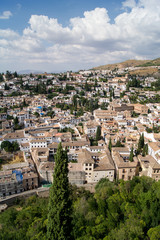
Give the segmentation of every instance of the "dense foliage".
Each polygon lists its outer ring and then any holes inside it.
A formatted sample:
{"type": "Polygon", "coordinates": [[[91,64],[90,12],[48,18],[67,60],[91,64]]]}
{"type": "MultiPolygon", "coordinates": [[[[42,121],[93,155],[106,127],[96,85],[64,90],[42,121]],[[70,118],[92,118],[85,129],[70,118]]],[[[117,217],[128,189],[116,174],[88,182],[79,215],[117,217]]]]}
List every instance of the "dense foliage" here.
{"type": "Polygon", "coordinates": [[[140,88],[141,86],[141,84],[140,80],[139,80],[135,77],[137,76],[133,77],[133,79],[128,82],[127,89],[129,89],[131,87],[140,88]]]}
{"type": "MultiPolygon", "coordinates": [[[[73,220],[73,239],[80,240],[130,240],[134,239],[145,240],[156,240],[160,239],[160,181],[156,182],[150,178],[146,177],[135,177],[130,181],[110,182],[106,179],[103,179],[98,183],[94,194],[84,190],[83,188],[71,187],[71,197],[73,204],[73,210],[72,214],[73,220]]],[[[46,239],[46,232],[48,208],[47,205],[49,200],[45,199],[32,197],[19,207],[18,205],[7,210],[0,215],[0,239],[8,240],[12,239],[16,240],[23,239],[40,239],[46,239]]]]}
{"type": "Polygon", "coordinates": [[[0,219],[1,228],[0,233],[0,239],[6,240],[10,240],[31,239],[45,239],[46,234],[46,230],[47,214],[48,199],[36,198],[38,197],[34,196],[29,198],[26,202],[22,204],[22,203],[10,208],[6,211],[2,213],[1,212],[0,219]]]}
{"type": "Polygon", "coordinates": [[[12,143],[8,141],[3,141],[1,144],[1,149],[3,149],[7,152],[14,152],[20,150],[19,145],[17,141],[12,142],[12,143]]]}
{"type": "Polygon", "coordinates": [[[160,90],[160,79],[156,80],[158,81],[152,83],[152,87],[155,87],[156,90],[160,90]]]}

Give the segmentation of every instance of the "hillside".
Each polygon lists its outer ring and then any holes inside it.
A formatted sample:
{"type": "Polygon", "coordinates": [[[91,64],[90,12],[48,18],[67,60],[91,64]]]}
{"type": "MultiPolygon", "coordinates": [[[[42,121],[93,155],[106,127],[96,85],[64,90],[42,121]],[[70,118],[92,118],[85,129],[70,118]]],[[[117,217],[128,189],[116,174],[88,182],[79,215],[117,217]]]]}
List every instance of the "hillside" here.
{"type": "MultiPolygon", "coordinates": [[[[155,181],[148,177],[142,176],[144,177],[135,177],[131,180],[124,182],[123,180],[110,183],[108,179],[101,179],[99,183],[96,186],[94,194],[81,188],[77,188],[75,185],[70,187],[70,198],[72,202],[72,231],[67,239],[83,240],[87,239],[102,240],[133,240],[137,239],[142,240],[160,240],[160,181],[155,181]]],[[[48,198],[42,198],[35,196],[33,196],[27,199],[17,199],[15,205],[9,208],[0,214],[0,240],[26,240],[30,239],[34,240],[38,239],[40,240],[49,239],[46,234],[47,230],[48,204],[48,198]]]]}
{"type": "Polygon", "coordinates": [[[145,63],[140,64],[139,67],[143,67],[156,66],[160,66],[160,58],[155,59],[150,61],[148,61],[145,63]]]}
{"type": "Polygon", "coordinates": [[[127,60],[125,61],[120,63],[110,64],[104,65],[97,67],[92,68],[95,70],[112,70],[116,68],[122,68],[133,67],[141,65],[144,65],[148,63],[149,62],[151,61],[149,60],[127,60]]]}
{"type": "Polygon", "coordinates": [[[143,67],[143,68],[135,70],[129,71],[129,74],[132,75],[147,76],[159,76],[158,69],[158,68],[147,67],[143,67]]]}

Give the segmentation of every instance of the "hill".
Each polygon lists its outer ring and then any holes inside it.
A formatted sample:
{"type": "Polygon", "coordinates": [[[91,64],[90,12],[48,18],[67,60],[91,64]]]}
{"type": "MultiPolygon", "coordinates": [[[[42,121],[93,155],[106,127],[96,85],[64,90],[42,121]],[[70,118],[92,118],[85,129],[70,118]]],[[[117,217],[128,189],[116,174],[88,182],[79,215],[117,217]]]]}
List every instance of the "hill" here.
{"type": "Polygon", "coordinates": [[[111,64],[104,65],[97,67],[92,68],[95,70],[112,70],[116,68],[121,68],[134,67],[147,64],[147,63],[151,61],[149,60],[136,60],[132,59],[134,60],[127,60],[123,62],[119,63],[111,64]]]}
{"type": "Polygon", "coordinates": [[[142,69],[133,70],[129,71],[130,76],[131,75],[133,75],[146,76],[144,77],[149,76],[157,76],[158,77],[159,76],[158,69],[159,68],[145,67],[140,68],[142,69]]]}
{"type": "Polygon", "coordinates": [[[147,61],[147,62],[139,65],[139,67],[143,67],[156,66],[160,66],[160,58],[155,59],[150,61],[147,61]]]}

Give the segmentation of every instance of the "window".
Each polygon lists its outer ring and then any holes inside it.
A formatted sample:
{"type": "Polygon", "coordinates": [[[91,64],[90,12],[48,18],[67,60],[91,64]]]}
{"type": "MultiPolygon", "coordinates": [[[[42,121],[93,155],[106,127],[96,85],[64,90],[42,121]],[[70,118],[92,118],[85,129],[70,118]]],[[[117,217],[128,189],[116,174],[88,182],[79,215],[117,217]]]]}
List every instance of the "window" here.
{"type": "Polygon", "coordinates": [[[92,170],[92,168],[89,168],[89,170],[92,170]]]}
{"type": "Polygon", "coordinates": [[[124,179],[124,175],[122,175],[122,179],[124,179]]]}
{"type": "Polygon", "coordinates": [[[87,170],[88,170],[88,168],[84,169],[87,170]]]}

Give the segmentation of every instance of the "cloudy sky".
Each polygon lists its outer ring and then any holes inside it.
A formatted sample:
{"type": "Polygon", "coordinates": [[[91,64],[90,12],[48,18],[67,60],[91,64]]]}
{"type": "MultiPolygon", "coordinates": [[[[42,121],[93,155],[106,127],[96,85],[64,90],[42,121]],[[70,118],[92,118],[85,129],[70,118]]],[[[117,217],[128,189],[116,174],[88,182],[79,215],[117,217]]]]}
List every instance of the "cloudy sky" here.
{"type": "Polygon", "coordinates": [[[51,72],[56,72],[70,70],[74,71],[82,69],[87,69],[92,67],[110,63],[114,63],[130,59],[152,59],[160,57],[160,0],[88,0],[18,0],[2,0],[0,3],[0,72],[10,71],[31,70],[35,70],[51,72]]]}

